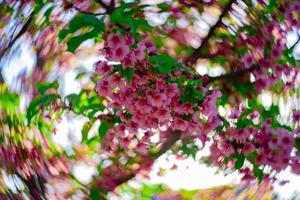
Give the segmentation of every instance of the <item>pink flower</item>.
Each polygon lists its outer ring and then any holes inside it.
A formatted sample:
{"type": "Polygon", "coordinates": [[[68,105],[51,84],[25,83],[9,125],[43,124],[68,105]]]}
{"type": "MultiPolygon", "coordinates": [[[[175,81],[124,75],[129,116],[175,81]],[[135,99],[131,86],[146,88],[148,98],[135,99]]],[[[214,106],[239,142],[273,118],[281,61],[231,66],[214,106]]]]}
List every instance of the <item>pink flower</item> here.
{"type": "Polygon", "coordinates": [[[151,53],[155,51],[155,46],[154,42],[153,42],[149,40],[147,40],[146,42],[145,40],[145,45],[147,49],[148,52],[151,53]]]}
{"type": "Polygon", "coordinates": [[[142,44],[140,43],[139,42],[138,46],[134,51],[135,58],[140,61],[144,60],[145,58],[145,52],[144,52],[146,47],[142,44]]]}
{"type": "Polygon", "coordinates": [[[214,130],[220,125],[221,125],[221,120],[216,116],[209,116],[208,120],[205,124],[204,127],[204,132],[207,133],[214,130]]]}
{"type": "Polygon", "coordinates": [[[124,82],[121,77],[119,73],[116,73],[112,75],[113,76],[108,77],[108,82],[111,88],[120,87],[124,86],[124,82]]]}
{"type": "Polygon", "coordinates": [[[116,48],[116,47],[121,45],[122,43],[124,44],[125,42],[122,37],[120,33],[119,32],[117,33],[112,33],[107,36],[107,40],[106,41],[108,42],[108,46],[112,49],[116,48]]]}
{"type": "Polygon", "coordinates": [[[300,157],[298,156],[294,156],[296,157],[293,157],[291,164],[291,165],[292,170],[291,171],[296,174],[299,175],[300,175],[300,157]]]}
{"type": "Polygon", "coordinates": [[[218,145],[220,149],[224,155],[225,157],[230,155],[234,153],[235,151],[233,147],[230,143],[224,141],[220,141],[219,145],[218,145]]]}
{"type": "Polygon", "coordinates": [[[146,155],[148,152],[148,146],[144,143],[140,143],[136,146],[135,150],[136,152],[142,155],[146,155]]]}
{"type": "Polygon", "coordinates": [[[256,157],[255,162],[259,165],[264,164],[266,160],[266,155],[262,152],[260,152],[256,157]]]}
{"type": "Polygon", "coordinates": [[[285,17],[286,21],[289,28],[294,27],[292,26],[299,27],[300,25],[299,19],[300,7],[300,3],[296,1],[294,2],[293,2],[289,4],[287,10],[286,8],[285,17]]]}
{"type": "Polygon", "coordinates": [[[163,90],[166,86],[165,81],[161,78],[157,78],[159,79],[156,79],[155,85],[158,90],[163,90]]]}
{"type": "Polygon", "coordinates": [[[290,136],[287,132],[287,134],[281,137],[279,142],[282,149],[283,150],[291,151],[291,150],[293,147],[293,138],[291,134],[290,136]]]}
{"type": "Polygon", "coordinates": [[[108,73],[112,72],[112,67],[111,65],[107,65],[109,64],[105,61],[98,61],[96,64],[96,68],[95,70],[98,75],[104,75],[108,73]]]}
{"type": "Polygon", "coordinates": [[[277,44],[272,48],[271,53],[271,57],[274,59],[279,59],[281,57],[283,50],[283,48],[281,44],[279,43],[277,44]]]}
{"type": "Polygon", "coordinates": [[[115,127],[115,128],[118,133],[121,137],[124,137],[125,136],[126,126],[124,124],[120,124],[115,127]]]}
{"type": "Polygon", "coordinates": [[[255,146],[251,143],[249,142],[245,144],[242,150],[242,152],[246,155],[247,155],[255,150],[255,146]]]}
{"type": "Polygon", "coordinates": [[[154,117],[156,117],[160,122],[164,122],[168,120],[170,120],[171,116],[169,110],[165,108],[161,108],[157,109],[154,113],[154,117]]]}
{"type": "Polygon", "coordinates": [[[216,99],[219,97],[221,97],[221,94],[219,90],[214,89],[211,94],[206,97],[204,102],[202,106],[202,110],[204,114],[208,116],[211,115],[217,115],[216,99]]]}
{"type": "Polygon", "coordinates": [[[125,148],[123,149],[127,149],[131,141],[131,138],[125,137],[127,138],[123,138],[119,141],[120,143],[119,142],[120,147],[125,148]]]}
{"type": "Polygon", "coordinates": [[[193,114],[194,112],[193,108],[191,103],[186,103],[182,104],[182,107],[185,114],[193,114]]]}
{"type": "Polygon", "coordinates": [[[107,97],[111,95],[112,93],[112,91],[110,87],[109,88],[109,84],[108,81],[101,79],[103,80],[99,80],[96,85],[95,89],[96,91],[99,95],[100,96],[104,96],[102,97],[106,96],[107,97]]]}
{"type": "Polygon", "coordinates": [[[161,93],[154,93],[152,92],[148,95],[147,96],[148,100],[152,106],[157,107],[161,107],[165,99],[166,101],[167,97],[167,96],[161,93]]]}
{"type": "Polygon", "coordinates": [[[294,112],[292,118],[293,123],[296,123],[300,121],[300,110],[298,110],[294,112]]]}
{"type": "Polygon", "coordinates": [[[130,50],[128,46],[125,44],[122,43],[118,45],[113,49],[112,48],[112,53],[110,58],[114,61],[122,61],[128,54],[130,50]]]}
{"type": "Polygon", "coordinates": [[[138,128],[138,124],[131,120],[127,123],[127,125],[129,129],[130,133],[132,133],[132,134],[137,132],[138,128]]]}
{"type": "Polygon", "coordinates": [[[238,119],[241,113],[242,112],[238,109],[233,109],[228,117],[230,118],[228,119],[238,119]]]}
{"type": "Polygon", "coordinates": [[[172,121],[171,128],[174,132],[174,130],[186,131],[186,130],[188,126],[188,122],[180,118],[177,117],[172,121]]]}
{"type": "Polygon", "coordinates": [[[188,135],[198,135],[200,132],[201,125],[199,121],[193,121],[189,122],[188,128],[186,132],[187,132],[188,135]]]}
{"type": "Polygon", "coordinates": [[[140,98],[140,99],[136,101],[135,105],[136,109],[137,110],[141,113],[150,113],[152,110],[152,108],[148,103],[146,98],[140,98]]]}
{"type": "Polygon", "coordinates": [[[136,58],[135,60],[135,56],[131,53],[129,53],[124,59],[122,63],[123,65],[122,64],[123,69],[129,68],[133,68],[135,64],[136,58]]]}
{"type": "Polygon", "coordinates": [[[165,89],[165,92],[166,96],[171,97],[177,96],[179,94],[179,90],[177,84],[175,83],[171,83],[173,84],[169,84],[165,87],[164,91],[165,89]]]}
{"type": "Polygon", "coordinates": [[[251,57],[254,56],[249,53],[248,53],[246,54],[242,57],[242,61],[244,65],[244,68],[249,68],[253,62],[253,58],[251,57]]]}
{"type": "Polygon", "coordinates": [[[130,46],[134,44],[135,40],[134,39],[130,34],[131,33],[126,33],[125,37],[125,41],[126,45],[130,46]]]}

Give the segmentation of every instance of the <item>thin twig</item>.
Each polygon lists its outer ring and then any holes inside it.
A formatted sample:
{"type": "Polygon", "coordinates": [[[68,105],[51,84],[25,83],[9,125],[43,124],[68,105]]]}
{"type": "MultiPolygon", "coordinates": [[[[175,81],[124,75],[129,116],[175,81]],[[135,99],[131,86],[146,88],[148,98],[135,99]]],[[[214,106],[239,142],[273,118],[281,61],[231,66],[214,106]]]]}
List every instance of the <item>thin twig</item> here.
{"type": "MultiPolygon", "coordinates": [[[[148,156],[147,158],[143,159],[144,160],[150,159],[154,159],[154,160],[158,158],[166,152],[179,140],[180,140],[181,136],[181,132],[179,131],[173,131],[171,135],[166,141],[166,142],[162,144],[160,148],[157,152],[153,154],[148,156]]],[[[136,176],[140,170],[135,170],[137,171],[132,172],[129,174],[120,178],[120,179],[116,181],[118,185],[120,185],[128,181],[136,176]]]]}
{"type": "Polygon", "coordinates": [[[222,23],[223,18],[225,17],[231,8],[233,3],[236,1],[234,0],[230,0],[229,2],[224,8],[220,16],[219,17],[218,21],[211,27],[207,35],[203,40],[200,46],[186,59],[186,63],[189,65],[194,64],[201,55],[203,49],[207,44],[209,40],[214,34],[217,27],[221,25],[222,23]]]}
{"type": "Polygon", "coordinates": [[[102,0],[96,0],[100,5],[106,9],[106,13],[109,14],[111,14],[115,8],[115,1],[113,0],[111,0],[110,5],[106,5],[102,0]]]}
{"type": "Polygon", "coordinates": [[[242,75],[253,71],[259,69],[259,66],[257,65],[253,65],[249,68],[246,68],[235,71],[220,75],[221,76],[217,76],[208,78],[209,79],[202,84],[207,85],[217,80],[226,79],[232,79],[234,78],[242,75]]]}
{"type": "Polygon", "coordinates": [[[291,50],[295,50],[294,49],[298,44],[300,41],[300,33],[298,33],[298,38],[296,42],[290,47],[291,50]]]}
{"type": "Polygon", "coordinates": [[[96,16],[108,14],[105,12],[99,13],[95,13],[87,11],[83,11],[78,8],[79,7],[73,6],[74,9],[79,12],[85,14],[93,15],[96,16]]]}
{"type": "Polygon", "coordinates": [[[18,33],[14,38],[15,39],[12,39],[8,45],[0,54],[0,60],[3,57],[7,50],[8,51],[14,44],[27,30],[33,18],[34,14],[32,11],[29,17],[26,22],[18,33]]]}

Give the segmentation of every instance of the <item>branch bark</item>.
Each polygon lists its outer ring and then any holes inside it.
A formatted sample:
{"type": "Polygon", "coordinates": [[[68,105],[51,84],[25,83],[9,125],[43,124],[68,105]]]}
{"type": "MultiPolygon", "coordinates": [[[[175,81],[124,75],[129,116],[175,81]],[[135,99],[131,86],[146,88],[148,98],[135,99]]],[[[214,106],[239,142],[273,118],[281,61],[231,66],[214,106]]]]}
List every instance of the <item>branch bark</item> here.
{"type": "Polygon", "coordinates": [[[234,0],[230,0],[226,6],[224,8],[220,16],[219,17],[218,21],[211,27],[207,35],[203,40],[200,46],[186,59],[186,63],[189,65],[190,65],[194,64],[201,55],[204,47],[206,46],[210,38],[214,35],[215,31],[222,23],[223,18],[225,17],[230,10],[232,6],[232,4],[236,1],[234,0]]]}
{"type": "Polygon", "coordinates": [[[111,14],[115,8],[115,0],[111,0],[110,4],[108,5],[107,5],[101,0],[96,0],[100,5],[106,9],[106,13],[109,14],[111,14]]]}
{"type": "Polygon", "coordinates": [[[300,40],[300,33],[298,33],[298,38],[296,42],[289,48],[293,51],[295,47],[299,44],[300,40]]]}
{"type": "Polygon", "coordinates": [[[34,14],[32,11],[30,15],[29,16],[29,17],[16,36],[10,41],[8,45],[0,54],[0,60],[5,54],[15,43],[28,29],[31,22],[33,18],[34,14]]]}
{"type": "MultiPolygon", "coordinates": [[[[152,159],[154,160],[158,158],[166,152],[179,140],[180,140],[181,136],[181,132],[179,131],[174,131],[168,139],[163,143],[158,151],[144,159],[145,160],[150,159],[148,160],[152,159]]],[[[136,176],[141,169],[135,170],[137,171],[132,172],[126,176],[121,177],[120,179],[116,181],[117,185],[120,185],[128,181],[136,176]]]]}
{"type": "Polygon", "coordinates": [[[85,11],[79,9],[78,7],[74,6],[73,7],[76,11],[81,13],[86,14],[97,16],[108,14],[106,12],[96,13],[85,11]]]}
{"type": "MultiPolygon", "coordinates": [[[[174,131],[170,137],[166,142],[162,144],[161,148],[155,153],[151,156],[149,156],[149,159],[156,159],[158,158],[170,149],[181,137],[181,132],[179,131],[174,131]]],[[[139,171],[139,170],[134,173],[129,174],[128,176],[124,177],[118,181],[118,185],[120,185],[135,177],[139,171]]]]}
{"type": "Polygon", "coordinates": [[[232,79],[242,75],[253,71],[259,69],[259,66],[257,65],[253,65],[249,68],[245,68],[235,71],[224,74],[219,76],[213,77],[208,78],[204,83],[205,86],[217,80],[226,79],[232,79]]]}

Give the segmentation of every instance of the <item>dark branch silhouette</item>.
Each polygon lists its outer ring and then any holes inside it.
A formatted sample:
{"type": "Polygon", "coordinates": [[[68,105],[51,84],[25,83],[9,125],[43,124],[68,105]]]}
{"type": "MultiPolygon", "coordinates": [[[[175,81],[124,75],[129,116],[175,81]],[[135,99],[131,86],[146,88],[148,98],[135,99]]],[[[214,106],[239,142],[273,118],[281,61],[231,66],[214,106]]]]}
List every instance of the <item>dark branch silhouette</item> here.
{"type": "Polygon", "coordinates": [[[16,36],[10,41],[8,45],[0,54],[0,59],[4,56],[6,52],[10,49],[21,36],[27,31],[32,20],[34,15],[33,11],[29,16],[29,17],[16,36]]]}
{"type": "Polygon", "coordinates": [[[201,56],[203,49],[207,44],[210,38],[214,35],[215,31],[222,23],[223,18],[225,17],[230,10],[232,6],[232,4],[236,1],[234,0],[230,0],[226,6],[224,8],[220,16],[219,17],[218,21],[211,27],[207,35],[203,40],[200,46],[186,59],[186,63],[189,65],[191,65],[195,63],[200,56],[201,58],[201,56]]]}
{"type": "Polygon", "coordinates": [[[208,78],[207,81],[204,82],[204,85],[207,85],[217,80],[226,79],[232,79],[242,75],[253,71],[259,69],[259,66],[257,65],[253,65],[249,68],[245,68],[235,71],[220,75],[219,76],[211,77],[208,78]]]}

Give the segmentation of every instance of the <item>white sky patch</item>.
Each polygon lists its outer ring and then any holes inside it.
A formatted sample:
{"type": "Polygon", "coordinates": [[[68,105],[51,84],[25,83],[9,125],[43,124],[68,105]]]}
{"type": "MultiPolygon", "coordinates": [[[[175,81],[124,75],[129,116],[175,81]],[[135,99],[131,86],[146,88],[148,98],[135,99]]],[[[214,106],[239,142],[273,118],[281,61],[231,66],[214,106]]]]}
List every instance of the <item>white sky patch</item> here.
{"type": "Polygon", "coordinates": [[[202,189],[217,186],[229,184],[237,184],[239,181],[239,177],[237,173],[230,174],[226,176],[222,173],[216,173],[218,168],[214,167],[209,167],[204,164],[200,164],[197,160],[196,162],[193,158],[189,158],[182,160],[177,160],[173,157],[170,157],[169,161],[165,161],[165,156],[161,156],[163,157],[159,158],[150,174],[150,183],[164,183],[172,189],[176,190],[181,189],[193,190],[194,189],[202,189]],[[168,170],[165,175],[161,176],[157,176],[157,172],[160,167],[165,168],[171,168],[174,163],[179,167],[175,170],[168,170]]]}
{"type": "Polygon", "coordinates": [[[15,53],[17,54],[15,55],[9,55],[7,56],[12,56],[11,59],[8,59],[3,62],[0,63],[0,69],[2,70],[3,78],[4,78],[6,83],[13,88],[17,88],[17,77],[21,74],[23,73],[27,75],[28,74],[32,71],[35,63],[35,56],[32,50],[29,42],[25,40],[20,40],[17,45],[18,49],[13,48],[14,51],[20,51],[15,53]],[[22,48],[18,47],[19,43],[22,43],[22,48]]]}
{"type": "Polygon", "coordinates": [[[53,139],[56,143],[61,145],[64,149],[66,149],[70,150],[75,144],[79,144],[81,140],[82,136],[81,132],[83,124],[88,120],[83,116],[75,116],[72,114],[67,113],[62,116],[62,118],[61,122],[57,124],[56,128],[57,128],[56,134],[53,134],[53,139]]]}
{"type": "Polygon", "coordinates": [[[259,97],[259,100],[264,107],[268,109],[272,104],[272,94],[270,92],[266,91],[264,92],[263,92],[259,95],[258,99],[259,97]]]}
{"type": "Polygon", "coordinates": [[[84,184],[88,184],[92,179],[93,176],[96,175],[97,175],[97,171],[95,167],[89,166],[83,163],[80,163],[76,165],[75,166],[73,169],[74,176],[82,183],[84,184]]]}

